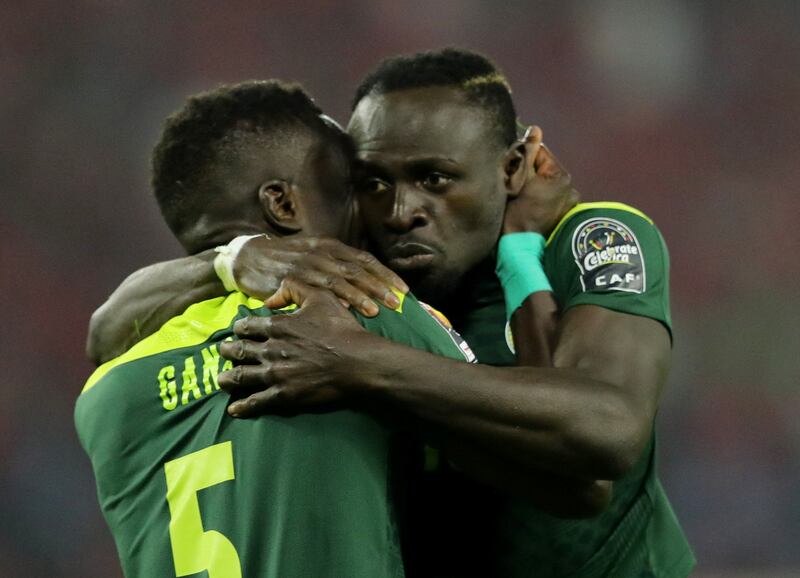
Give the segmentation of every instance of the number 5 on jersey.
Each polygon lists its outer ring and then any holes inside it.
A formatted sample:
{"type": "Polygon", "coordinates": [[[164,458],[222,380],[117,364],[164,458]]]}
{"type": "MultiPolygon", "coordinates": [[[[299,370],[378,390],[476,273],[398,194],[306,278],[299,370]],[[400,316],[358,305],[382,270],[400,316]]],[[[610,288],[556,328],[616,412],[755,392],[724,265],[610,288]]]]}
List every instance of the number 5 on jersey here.
{"type": "Polygon", "coordinates": [[[178,578],[207,570],[209,578],[242,578],[242,573],[238,554],[229,539],[217,531],[204,531],[197,496],[197,491],[234,479],[232,444],[228,441],[214,445],[168,462],[164,466],[166,478],[167,492],[166,496],[171,516],[169,531],[176,574],[178,578]]]}

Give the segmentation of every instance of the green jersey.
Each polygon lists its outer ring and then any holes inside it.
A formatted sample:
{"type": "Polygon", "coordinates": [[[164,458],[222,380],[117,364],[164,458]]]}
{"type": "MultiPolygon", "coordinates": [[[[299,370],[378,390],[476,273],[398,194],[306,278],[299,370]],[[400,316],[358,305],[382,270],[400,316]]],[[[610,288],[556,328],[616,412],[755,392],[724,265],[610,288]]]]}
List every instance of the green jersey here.
{"type": "MultiPolygon", "coordinates": [[[[693,555],[656,474],[655,434],[637,466],[622,479],[615,482],[611,505],[596,518],[576,520],[560,519],[545,513],[522,499],[512,499],[469,480],[444,466],[443,470],[428,475],[428,490],[434,489],[424,499],[440,504],[445,520],[432,520],[425,526],[431,530],[422,540],[423,559],[442,561],[429,574],[439,576],[483,576],[553,578],[684,578],[695,564],[693,555]]],[[[562,313],[577,305],[588,304],[655,319],[671,331],[668,290],[669,258],[662,236],[649,218],[633,208],[617,203],[589,203],[576,206],[559,224],[548,241],[543,264],[562,313]]],[[[472,309],[462,318],[451,318],[473,350],[479,362],[495,365],[514,365],[513,342],[506,320],[502,289],[491,271],[471,288],[472,309]]]]}
{"type": "MultiPolygon", "coordinates": [[[[398,540],[390,484],[390,431],[368,415],[351,411],[239,420],[227,416],[228,395],[218,389],[217,374],[232,365],[218,354],[219,343],[232,338],[232,323],[246,315],[271,316],[261,302],[237,293],[196,304],[120,357],[104,365],[93,374],[76,402],[75,419],[80,441],[92,461],[101,508],[114,537],[126,577],[206,576],[210,578],[271,577],[400,577],[404,573],[398,540]]],[[[411,296],[406,296],[397,311],[383,309],[375,319],[356,317],[366,329],[398,342],[454,358],[467,358],[455,337],[411,296]]]]}

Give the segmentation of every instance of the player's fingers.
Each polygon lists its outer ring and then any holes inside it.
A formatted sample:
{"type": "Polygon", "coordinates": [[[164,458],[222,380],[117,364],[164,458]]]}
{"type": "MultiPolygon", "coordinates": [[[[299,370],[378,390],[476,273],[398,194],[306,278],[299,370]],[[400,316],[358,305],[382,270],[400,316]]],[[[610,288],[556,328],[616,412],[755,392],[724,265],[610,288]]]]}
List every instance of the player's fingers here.
{"type": "Polygon", "coordinates": [[[523,135],[518,142],[524,146],[525,162],[532,169],[528,173],[527,180],[529,181],[536,178],[536,160],[540,150],[542,143],[543,134],[541,128],[535,125],[528,125],[523,135]]]}
{"type": "Polygon", "coordinates": [[[229,415],[235,418],[246,418],[256,416],[262,414],[264,408],[268,406],[270,399],[274,396],[270,388],[266,390],[254,393],[243,399],[232,402],[227,409],[229,415]]]}
{"type": "Polygon", "coordinates": [[[530,126],[527,138],[527,142],[540,147],[543,143],[543,133],[542,128],[536,125],[530,126]]]}
{"type": "MultiPolygon", "coordinates": [[[[301,282],[296,282],[291,278],[284,278],[281,283],[277,291],[271,296],[265,300],[265,306],[271,309],[277,309],[284,308],[293,304],[301,306],[304,300],[305,292],[296,286],[301,282]]],[[[309,287],[303,283],[303,287],[309,287]]]]}
{"type": "Polygon", "coordinates": [[[551,150],[542,142],[536,158],[535,166],[537,174],[539,174],[553,180],[558,179],[567,184],[571,181],[571,175],[551,150]]]}
{"type": "MultiPolygon", "coordinates": [[[[410,290],[408,286],[401,277],[381,263],[375,256],[368,252],[359,250],[340,243],[339,245],[331,249],[332,255],[343,261],[349,262],[357,265],[372,277],[379,282],[378,289],[385,291],[393,288],[398,290],[402,293],[406,293],[410,290]]],[[[379,298],[383,298],[384,294],[376,295],[379,298]]]]}
{"type": "Polygon", "coordinates": [[[370,316],[376,315],[378,311],[377,305],[370,299],[356,289],[346,281],[337,277],[331,279],[326,290],[314,287],[293,277],[288,277],[283,280],[279,289],[274,295],[265,301],[266,307],[275,308],[285,307],[293,303],[303,307],[314,302],[331,302],[330,290],[339,298],[340,303],[343,302],[345,308],[349,308],[350,300],[357,302],[359,310],[370,316]]]}
{"type": "Polygon", "coordinates": [[[320,260],[314,261],[316,270],[326,274],[320,278],[313,270],[303,272],[311,274],[303,280],[311,284],[329,289],[355,307],[363,314],[370,317],[377,315],[379,310],[371,299],[382,302],[393,309],[400,304],[393,290],[393,283],[403,282],[398,276],[381,265],[368,253],[359,251],[341,243],[336,242],[325,246],[330,258],[315,258],[320,260]],[[377,262],[377,268],[371,264],[377,262]]]}
{"type": "Polygon", "coordinates": [[[227,341],[220,344],[219,349],[220,355],[232,361],[242,364],[254,364],[259,363],[268,358],[269,342],[261,341],[254,341],[243,339],[227,341]]]}
{"type": "Polygon", "coordinates": [[[251,390],[253,389],[264,390],[274,385],[277,375],[279,371],[277,363],[271,362],[265,362],[254,365],[238,365],[229,370],[222,372],[218,376],[218,383],[220,388],[232,394],[235,394],[244,390],[251,390]]]}
{"type": "Polygon", "coordinates": [[[232,417],[239,418],[247,418],[263,414],[270,410],[277,408],[285,407],[291,403],[291,396],[288,389],[279,386],[275,386],[268,389],[254,393],[242,399],[232,402],[228,407],[228,412],[232,417]]]}
{"type": "Polygon", "coordinates": [[[359,264],[350,262],[342,262],[341,267],[342,274],[349,283],[372,298],[381,302],[391,309],[397,308],[400,304],[400,299],[395,292],[404,292],[395,286],[388,285],[384,279],[377,278],[374,273],[368,271],[359,264]]]}
{"type": "Polygon", "coordinates": [[[262,342],[274,337],[282,335],[282,325],[285,321],[284,316],[273,316],[267,317],[249,316],[241,319],[236,322],[233,327],[233,331],[239,338],[262,342]]]}
{"type": "Polygon", "coordinates": [[[376,258],[370,254],[350,247],[338,241],[322,238],[315,250],[323,253],[309,255],[304,262],[304,266],[295,269],[294,276],[311,285],[332,290],[340,297],[345,299],[364,314],[371,317],[378,313],[378,308],[364,299],[373,298],[382,302],[392,309],[399,305],[399,300],[392,289],[408,292],[407,286],[401,278],[378,262],[376,258]]]}
{"type": "Polygon", "coordinates": [[[338,297],[344,299],[350,304],[356,308],[363,314],[369,317],[377,315],[379,309],[372,299],[362,290],[354,286],[338,273],[324,273],[318,270],[309,269],[302,272],[297,278],[303,282],[311,286],[330,290],[338,297]]]}

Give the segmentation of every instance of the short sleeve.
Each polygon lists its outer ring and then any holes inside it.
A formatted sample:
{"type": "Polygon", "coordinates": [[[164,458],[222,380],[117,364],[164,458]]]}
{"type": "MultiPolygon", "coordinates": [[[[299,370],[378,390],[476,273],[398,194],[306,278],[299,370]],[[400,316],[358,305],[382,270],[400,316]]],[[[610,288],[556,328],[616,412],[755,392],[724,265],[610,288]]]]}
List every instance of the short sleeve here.
{"type": "Polygon", "coordinates": [[[552,284],[555,296],[561,310],[565,311],[577,305],[595,305],[620,312],[652,318],[662,323],[671,332],[671,318],[669,300],[669,256],[663,237],[652,221],[638,210],[619,203],[586,203],[578,206],[566,216],[548,241],[544,259],[545,270],[552,284]]]}

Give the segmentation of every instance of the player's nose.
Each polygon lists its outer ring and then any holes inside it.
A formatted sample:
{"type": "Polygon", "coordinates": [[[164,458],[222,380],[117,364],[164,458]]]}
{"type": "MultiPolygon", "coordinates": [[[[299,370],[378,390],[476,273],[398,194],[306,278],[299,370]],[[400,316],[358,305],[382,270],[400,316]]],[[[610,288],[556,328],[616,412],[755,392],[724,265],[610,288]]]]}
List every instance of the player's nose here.
{"type": "Polygon", "coordinates": [[[426,205],[424,195],[417,190],[412,186],[396,186],[394,193],[394,197],[391,211],[385,222],[386,226],[393,232],[398,233],[405,233],[415,228],[427,225],[429,221],[429,215],[426,205]]]}

